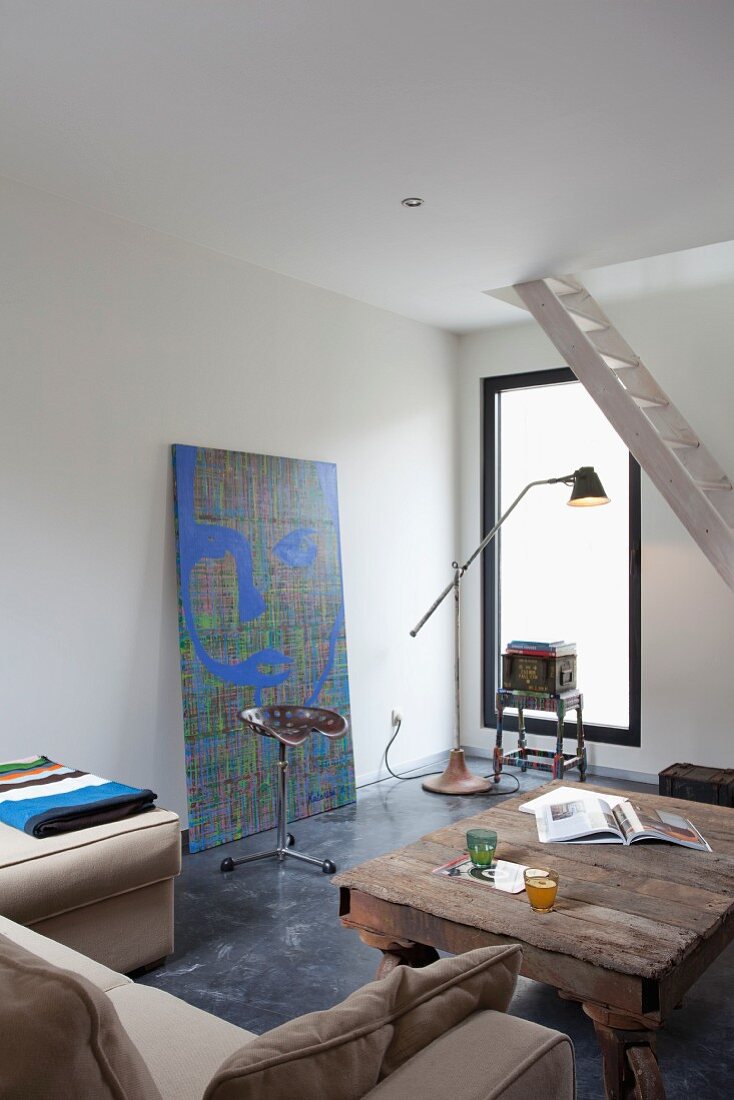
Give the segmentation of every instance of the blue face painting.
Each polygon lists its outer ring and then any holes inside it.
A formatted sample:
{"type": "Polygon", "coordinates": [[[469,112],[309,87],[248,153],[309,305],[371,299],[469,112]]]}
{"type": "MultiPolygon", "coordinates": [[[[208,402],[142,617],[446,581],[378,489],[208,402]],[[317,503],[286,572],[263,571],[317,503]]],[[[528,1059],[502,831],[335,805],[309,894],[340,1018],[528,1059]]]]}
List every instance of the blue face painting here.
{"type": "Polygon", "coordinates": [[[182,613],[195,653],[208,673],[226,682],[252,688],[255,705],[287,701],[314,705],[321,700],[343,640],[343,611],[335,466],[327,464],[199,449],[178,444],[174,450],[182,613]]]}

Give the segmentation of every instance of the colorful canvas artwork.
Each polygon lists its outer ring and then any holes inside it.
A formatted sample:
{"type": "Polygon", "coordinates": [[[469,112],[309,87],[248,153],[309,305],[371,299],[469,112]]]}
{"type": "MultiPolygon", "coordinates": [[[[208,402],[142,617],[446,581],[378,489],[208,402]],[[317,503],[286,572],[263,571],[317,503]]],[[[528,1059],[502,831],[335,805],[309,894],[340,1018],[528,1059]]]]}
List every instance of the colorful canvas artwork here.
{"type": "MultiPolygon", "coordinates": [[[[237,715],[243,708],[291,703],[326,707],[350,717],[336,472],[334,464],[177,445],[173,452],[181,665],[190,849],[197,851],[275,826],[277,741],[246,732],[237,715]]],[[[302,747],[289,750],[288,816],[291,821],[343,805],[355,799],[351,734],[338,742],[314,735],[302,747]]]]}

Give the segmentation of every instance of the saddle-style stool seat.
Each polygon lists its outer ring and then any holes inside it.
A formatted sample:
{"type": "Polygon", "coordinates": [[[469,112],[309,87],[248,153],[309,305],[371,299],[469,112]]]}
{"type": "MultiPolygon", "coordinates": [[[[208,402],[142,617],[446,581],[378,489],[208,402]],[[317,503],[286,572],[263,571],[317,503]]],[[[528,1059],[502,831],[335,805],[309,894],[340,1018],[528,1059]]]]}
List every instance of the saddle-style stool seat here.
{"type": "Polygon", "coordinates": [[[286,775],[288,764],[286,756],[286,746],[295,747],[302,745],[313,733],[319,733],[330,739],[342,738],[348,730],[347,720],[336,712],[327,709],[286,704],[267,708],[252,708],[242,711],[239,716],[247,728],[259,735],[277,740],[279,744],[277,800],[277,828],[276,847],[261,853],[239,858],[226,857],[219,866],[222,872],[230,872],[239,864],[275,857],[282,863],[287,857],[318,865],[324,873],[333,874],[337,871],[332,860],[315,858],[293,850],[295,839],[292,833],[286,833],[286,775]]]}

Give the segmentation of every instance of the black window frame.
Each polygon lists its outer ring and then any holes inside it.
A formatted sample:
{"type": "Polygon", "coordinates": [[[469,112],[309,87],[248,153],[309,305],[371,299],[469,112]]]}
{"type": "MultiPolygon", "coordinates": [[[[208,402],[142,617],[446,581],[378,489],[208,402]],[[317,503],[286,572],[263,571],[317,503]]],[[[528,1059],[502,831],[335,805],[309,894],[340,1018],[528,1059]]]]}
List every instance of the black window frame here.
{"type": "MultiPolygon", "coordinates": [[[[629,463],[629,727],[584,723],[585,737],[590,742],[633,747],[641,745],[641,526],[640,467],[630,453],[629,463]]],[[[500,428],[499,393],[515,389],[579,382],[569,367],[482,378],[482,531],[484,536],[496,522],[499,475],[497,448],[500,428]]],[[[499,604],[498,577],[498,540],[494,539],[482,555],[482,701],[483,723],[486,728],[496,728],[496,701],[499,643],[497,632],[499,604]]],[[[555,723],[545,721],[527,712],[524,719],[527,732],[555,737],[555,723]]],[[[504,712],[503,730],[517,731],[517,716],[504,712]]],[[[575,737],[575,714],[568,730],[568,736],[575,737]]]]}

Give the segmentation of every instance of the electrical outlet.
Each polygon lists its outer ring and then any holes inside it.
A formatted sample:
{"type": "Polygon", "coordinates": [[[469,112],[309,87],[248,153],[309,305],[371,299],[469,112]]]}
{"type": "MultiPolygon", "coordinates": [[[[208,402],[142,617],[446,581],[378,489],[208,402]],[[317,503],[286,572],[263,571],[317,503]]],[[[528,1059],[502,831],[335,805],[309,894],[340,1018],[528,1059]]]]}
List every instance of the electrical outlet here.
{"type": "Polygon", "coordinates": [[[391,713],[391,722],[393,726],[395,726],[402,722],[403,718],[402,709],[399,707],[394,707],[391,713]]]}

